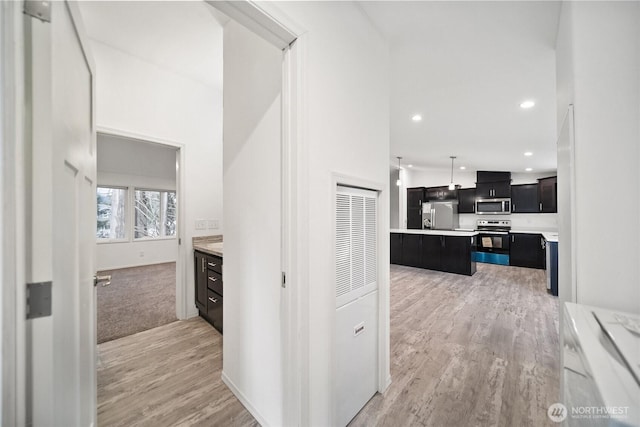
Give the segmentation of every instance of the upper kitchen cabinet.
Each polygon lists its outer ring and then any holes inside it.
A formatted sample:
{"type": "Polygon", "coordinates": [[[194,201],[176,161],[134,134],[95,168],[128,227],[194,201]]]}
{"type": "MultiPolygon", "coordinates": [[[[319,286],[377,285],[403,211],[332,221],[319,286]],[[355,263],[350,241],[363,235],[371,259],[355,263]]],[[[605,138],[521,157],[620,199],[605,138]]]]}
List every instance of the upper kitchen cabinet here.
{"type": "Polygon", "coordinates": [[[539,212],[546,213],[557,213],[557,177],[553,177],[545,178],[538,180],[538,188],[539,208],[539,212]]]}
{"type": "Polygon", "coordinates": [[[476,194],[476,198],[481,199],[503,198],[507,198],[511,197],[511,172],[482,171],[477,171],[476,194]]]}
{"type": "Polygon", "coordinates": [[[525,184],[521,185],[515,185],[511,186],[511,213],[539,213],[538,188],[538,184],[525,184]]]}
{"type": "MultiPolygon", "coordinates": [[[[475,208],[476,188],[467,188],[458,190],[458,213],[475,213],[475,208]]],[[[537,191],[536,196],[537,198],[537,191]]]]}
{"type": "Polygon", "coordinates": [[[441,186],[439,187],[430,187],[425,189],[425,201],[442,201],[457,200],[458,196],[458,190],[461,186],[456,186],[455,190],[451,190],[446,186],[441,186]]]}
{"type": "Polygon", "coordinates": [[[424,201],[425,191],[424,187],[419,187],[415,188],[407,188],[407,229],[423,229],[422,218],[422,205],[424,201]]]}

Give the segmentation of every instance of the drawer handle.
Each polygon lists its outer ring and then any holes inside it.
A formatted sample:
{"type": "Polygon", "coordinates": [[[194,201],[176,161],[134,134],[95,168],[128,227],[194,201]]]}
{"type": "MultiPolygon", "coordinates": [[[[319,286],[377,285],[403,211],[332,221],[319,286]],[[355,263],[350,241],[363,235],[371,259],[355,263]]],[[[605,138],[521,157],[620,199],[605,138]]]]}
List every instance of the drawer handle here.
{"type": "Polygon", "coordinates": [[[215,267],[218,265],[214,263],[208,263],[208,266],[211,267],[215,267]]]}
{"type": "Polygon", "coordinates": [[[218,280],[214,277],[209,276],[208,278],[209,280],[214,282],[218,280]]]}
{"type": "Polygon", "coordinates": [[[208,300],[212,302],[212,303],[216,303],[218,302],[217,298],[209,297],[208,296],[208,300]]]}

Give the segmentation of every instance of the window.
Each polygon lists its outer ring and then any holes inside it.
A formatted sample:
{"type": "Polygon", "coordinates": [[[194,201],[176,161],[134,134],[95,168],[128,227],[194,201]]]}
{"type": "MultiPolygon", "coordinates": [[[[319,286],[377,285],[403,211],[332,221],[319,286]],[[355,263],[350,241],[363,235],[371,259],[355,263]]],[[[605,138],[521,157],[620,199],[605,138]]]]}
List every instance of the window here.
{"type": "Polygon", "coordinates": [[[113,240],[126,238],[126,217],[125,204],[127,196],[127,190],[123,188],[105,187],[97,187],[97,239],[108,239],[113,240]]]}
{"type": "Polygon", "coordinates": [[[149,190],[140,190],[135,190],[134,205],[134,239],[147,238],[171,237],[176,235],[176,192],[149,190]]]}

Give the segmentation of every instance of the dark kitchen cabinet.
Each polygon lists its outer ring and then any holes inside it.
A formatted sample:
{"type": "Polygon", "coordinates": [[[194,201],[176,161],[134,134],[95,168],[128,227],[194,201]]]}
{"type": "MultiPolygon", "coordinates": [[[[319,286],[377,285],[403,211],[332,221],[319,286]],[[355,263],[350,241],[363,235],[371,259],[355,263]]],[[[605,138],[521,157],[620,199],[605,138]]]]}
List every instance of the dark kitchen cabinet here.
{"type": "Polygon", "coordinates": [[[481,199],[507,198],[511,197],[511,186],[510,181],[497,181],[499,182],[483,183],[476,183],[476,198],[481,199]]]}
{"type": "Polygon", "coordinates": [[[222,274],[223,268],[223,258],[215,255],[208,254],[198,251],[194,251],[195,271],[195,303],[201,317],[208,321],[211,325],[221,333],[223,332],[222,324],[223,278],[222,274]]]}
{"type": "Polygon", "coordinates": [[[416,208],[414,209],[422,208],[422,204],[424,200],[425,196],[425,187],[418,187],[416,188],[407,188],[407,208],[410,209],[416,208]]]}
{"type": "Polygon", "coordinates": [[[198,310],[206,313],[207,309],[207,268],[206,264],[207,260],[207,256],[201,252],[195,251],[195,261],[194,259],[195,271],[194,275],[195,281],[195,303],[198,310]]]}
{"type": "Polygon", "coordinates": [[[484,183],[505,182],[503,181],[510,182],[511,180],[511,172],[491,171],[477,171],[476,176],[476,183],[484,183]]]}
{"type": "Polygon", "coordinates": [[[402,264],[402,256],[403,234],[401,233],[390,233],[390,264],[402,264]]]}
{"type": "Polygon", "coordinates": [[[549,177],[549,178],[538,179],[539,212],[544,213],[557,213],[557,177],[549,177]]]}
{"type": "Polygon", "coordinates": [[[511,172],[483,171],[477,171],[476,178],[476,198],[481,199],[503,198],[507,198],[511,197],[511,172]]]}
{"type": "Polygon", "coordinates": [[[546,243],[541,234],[510,233],[510,250],[509,265],[516,266],[541,269],[545,269],[546,257],[546,243]]]}
{"type": "Polygon", "coordinates": [[[458,185],[455,189],[451,190],[447,186],[433,187],[429,187],[425,189],[425,201],[441,201],[456,200],[458,197],[458,189],[461,187],[458,185]]]}
{"type": "Polygon", "coordinates": [[[422,253],[421,255],[422,263],[421,267],[434,270],[440,270],[441,268],[442,236],[436,235],[422,235],[422,253]]]}
{"type": "Polygon", "coordinates": [[[475,237],[455,236],[450,236],[427,234],[391,233],[391,262],[395,264],[468,275],[473,275],[476,271],[476,263],[472,259],[471,253],[475,250],[475,237]]]}
{"type": "Polygon", "coordinates": [[[418,234],[404,234],[403,237],[402,264],[407,266],[416,267],[421,267],[422,261],[421,262],[422,239],[422,235],[418,234]]]}
{"type": "Polygon", "coordinates": [[[423,229],[422,216],[422,205],[424,201],[425,192],[423,187],[416,188],[407,188],[407,229],[423,229]]]}
{"type": "Polygon", "coordinates": [[[538,188],[538,184],[524,184],[522,185],[515,185],[511,186],[511,213],[539,213],[538,188]]]}
{"type": "Polygon", "coordinates": [[[458,213],[475,213],[475,208],[476,188],[458,189],[458,213]]]}
{"type": "Polygon", "coordinates": [[[441,263],[441,270],[447,272],[469,275],[475,274],[476,269],[476,265],[475,261],[471,261],[471,255],[474,237],[454,236],[442,236],[441,263]]]}

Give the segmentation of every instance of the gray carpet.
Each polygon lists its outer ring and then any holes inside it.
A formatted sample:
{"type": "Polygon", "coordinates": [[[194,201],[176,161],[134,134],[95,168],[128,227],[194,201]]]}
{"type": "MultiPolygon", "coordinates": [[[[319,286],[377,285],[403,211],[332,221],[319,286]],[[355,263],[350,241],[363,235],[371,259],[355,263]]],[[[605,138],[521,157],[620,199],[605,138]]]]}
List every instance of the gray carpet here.
{"type": "Polygon", "coordinates": [[[100,275],[111,274],[112,278],[111,285],[107,286],[97,285],[97,342],[101,343],[130,335],[176,321],[175,308],[176,265],[174,262],[147,266],[104,271],[99,272],[100,275]]]}

